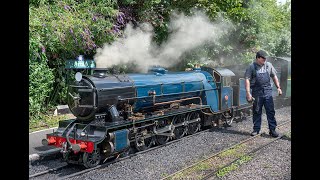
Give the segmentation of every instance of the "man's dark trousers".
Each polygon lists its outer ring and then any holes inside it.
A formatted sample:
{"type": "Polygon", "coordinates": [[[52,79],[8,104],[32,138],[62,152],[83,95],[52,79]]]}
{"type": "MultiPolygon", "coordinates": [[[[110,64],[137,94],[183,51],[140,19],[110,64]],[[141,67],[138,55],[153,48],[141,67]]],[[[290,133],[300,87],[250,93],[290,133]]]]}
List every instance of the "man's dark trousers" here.
{"type": "Polygon", "coordinates": [[[262,109],[263,105],[265,108],[268,122],[269,130],[275,130],[277,123],[275,119],[275,114],[273,98],[272,96],[267,96],[263,95],[265,96],[259,96],[255,97],[255,101],[253,104],[253,120],[254,128],[253,126],[254,131],[259,132],[261,128],[261,123],[262,109]]]}

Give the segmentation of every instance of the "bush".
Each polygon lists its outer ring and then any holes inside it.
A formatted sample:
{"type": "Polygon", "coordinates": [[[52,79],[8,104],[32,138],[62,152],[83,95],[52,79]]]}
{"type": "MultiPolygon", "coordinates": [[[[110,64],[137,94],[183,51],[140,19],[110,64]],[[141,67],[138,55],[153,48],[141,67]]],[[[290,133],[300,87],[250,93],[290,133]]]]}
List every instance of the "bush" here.
{"type": "Polygon", "coordinates": [[[47,59],[42,46],[40,42],[35,39],[30,40],[29,50],[30,54],[29,55],[29,118],[32,119],[32,117],[40,116],[41,112],[47,109],[47,100],[52,89],[54,78],[52,71],[47,64],[47,59]]]}
{"type": "Polygon", "coordinates": [[[113,31],[117,13],[117,1],[111,0],[63,0],[59,1],[45,0],[33,0],[29,2],[29,92],[29,118],[34,120],[37,119],[48,110],[48,107],[66,102],[66,87],[65,82],[66,72],[64,68],[66,59],[75,59],[80,53],[88,57],[93,57],[98,47],[102,47],[104,43],[112,42],[118,33],[113,31]]]}

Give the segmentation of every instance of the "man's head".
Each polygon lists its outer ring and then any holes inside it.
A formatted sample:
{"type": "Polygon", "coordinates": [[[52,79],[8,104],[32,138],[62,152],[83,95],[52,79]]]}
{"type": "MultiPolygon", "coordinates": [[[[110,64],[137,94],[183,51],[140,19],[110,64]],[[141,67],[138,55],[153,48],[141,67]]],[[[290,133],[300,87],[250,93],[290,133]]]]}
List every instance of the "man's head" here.
{"type": "Polygon", "coordinates": [[[265,51],[261,50],[259,50],[256,54],[256,60],[259,65],[263,65],[266,61],[266,59],[268,56],[268,55],[265,51]]]}

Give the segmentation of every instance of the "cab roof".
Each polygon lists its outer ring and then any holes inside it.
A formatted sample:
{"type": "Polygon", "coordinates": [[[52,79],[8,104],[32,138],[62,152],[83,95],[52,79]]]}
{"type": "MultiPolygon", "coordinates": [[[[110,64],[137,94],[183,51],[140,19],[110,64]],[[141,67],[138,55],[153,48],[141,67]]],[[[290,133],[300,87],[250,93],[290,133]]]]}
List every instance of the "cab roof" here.
{"type": "Polygon", "coordinates": [[[230,70],[226,68],[218,67],[213,69],[222,76],[235,76],[235,74],[230,70]]]}

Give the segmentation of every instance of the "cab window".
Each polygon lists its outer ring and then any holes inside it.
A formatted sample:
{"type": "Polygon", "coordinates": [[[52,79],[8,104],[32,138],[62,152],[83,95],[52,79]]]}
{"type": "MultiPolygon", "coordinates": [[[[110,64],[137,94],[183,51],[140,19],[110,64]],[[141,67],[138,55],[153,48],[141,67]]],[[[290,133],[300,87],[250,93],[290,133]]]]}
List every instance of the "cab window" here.
{"type": "Polygon", "coordinates": [[[229,77],[223,77],[223,86],[232,86],[231,77],[232,76],[227,76],[229,77]]]}
{"type": "Polygon", "coordinates": [[[220,75],[216,72],[214,70],[214,78],[216,82],[216,83],[220,82],[220,75]]]}

